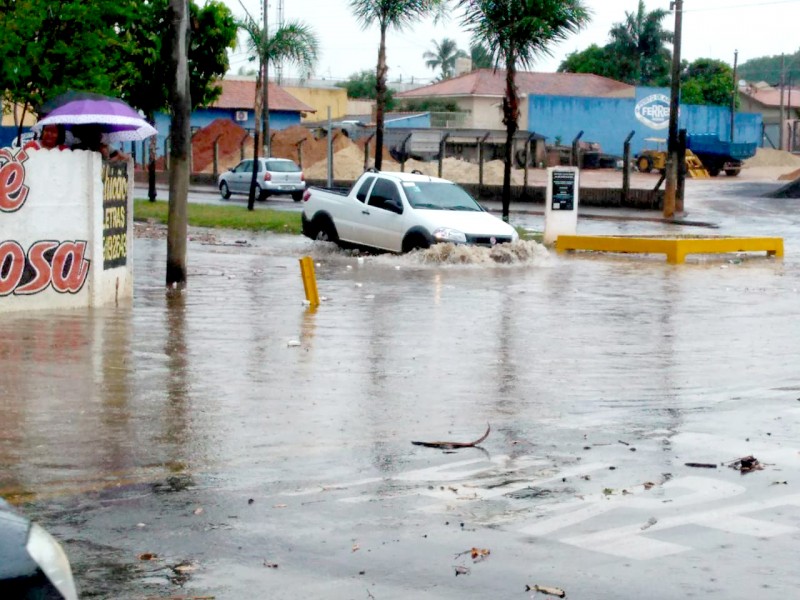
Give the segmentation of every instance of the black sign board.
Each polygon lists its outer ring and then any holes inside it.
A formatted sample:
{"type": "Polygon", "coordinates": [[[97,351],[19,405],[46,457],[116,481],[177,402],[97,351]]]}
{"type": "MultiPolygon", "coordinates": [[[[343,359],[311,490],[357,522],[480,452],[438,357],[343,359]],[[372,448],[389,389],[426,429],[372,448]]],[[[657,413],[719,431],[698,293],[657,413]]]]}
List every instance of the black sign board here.
{"type": "Polygon", "coordinates": [[[103,266],[104,270],[124,266],[127,260],[127,229],[128,217],[127,213],[128,191],[127,162],[104,162],[102,171],[103,179],[103,266]]]}
{"type": "Polygon", "coordinates": [[[552,210],[564,210],[569,211],[574,210],[575,204],[575,171],[555,170],[552,173],[552,210]]]}

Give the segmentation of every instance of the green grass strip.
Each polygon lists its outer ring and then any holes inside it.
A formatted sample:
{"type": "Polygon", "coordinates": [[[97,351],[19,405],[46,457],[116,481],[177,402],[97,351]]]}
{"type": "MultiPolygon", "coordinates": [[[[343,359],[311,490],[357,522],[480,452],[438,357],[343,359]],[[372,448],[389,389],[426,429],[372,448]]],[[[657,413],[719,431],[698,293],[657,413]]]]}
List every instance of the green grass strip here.
{"type": "MultiPolygon", "coordinates": [[[[267,231],[282,233],[301,234],[301,217],[299,212],[281,211],[260,208],[249,212],[245,206],[237,205],[223,206],[194,203],[187,203],[187,225],[201,227],[254,231],[258,232],[267,231]]],[[[153,220],[159,223],[166,224],[168,219],[168,201],[151,202],[146,199],[134,199],[134,220],[141,221],[153,220]]]]}

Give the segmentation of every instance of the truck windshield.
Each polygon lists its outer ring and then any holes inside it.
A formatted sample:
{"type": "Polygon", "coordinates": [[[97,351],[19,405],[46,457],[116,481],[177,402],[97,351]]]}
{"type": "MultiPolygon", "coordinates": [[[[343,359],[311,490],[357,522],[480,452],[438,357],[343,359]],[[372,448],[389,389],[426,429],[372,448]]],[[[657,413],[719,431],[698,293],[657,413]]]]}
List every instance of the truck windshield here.
{"type": "Polygon", "coordinates": [[[472,211],[483,211],[480,206],[464,189],[453,183],[439,182],[407,182],[402,184],[409,203],[414,209],[447,210],[472,211]]]}

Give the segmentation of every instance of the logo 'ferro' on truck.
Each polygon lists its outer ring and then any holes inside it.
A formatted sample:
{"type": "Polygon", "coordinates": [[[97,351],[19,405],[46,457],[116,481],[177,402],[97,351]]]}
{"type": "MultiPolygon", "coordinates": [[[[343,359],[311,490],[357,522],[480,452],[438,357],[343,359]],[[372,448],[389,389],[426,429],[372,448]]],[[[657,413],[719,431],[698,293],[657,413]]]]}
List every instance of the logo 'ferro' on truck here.
{"type": "Polygon", "coordinates": [[[636,103],[634,111],[636,119],[647,126],[653,129],[664,129],[669,126],[670,104],[670,99],[664,94],[657,93],[644,97],[636,103]]]}

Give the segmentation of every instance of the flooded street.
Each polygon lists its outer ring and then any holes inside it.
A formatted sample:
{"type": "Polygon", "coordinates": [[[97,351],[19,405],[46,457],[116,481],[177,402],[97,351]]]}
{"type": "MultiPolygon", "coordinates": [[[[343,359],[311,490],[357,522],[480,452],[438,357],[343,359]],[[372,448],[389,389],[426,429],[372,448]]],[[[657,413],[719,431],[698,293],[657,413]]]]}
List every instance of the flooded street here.
{"type": "MultiPolygon", "coordinates": [[[[764,185],[692,183],[687,217],[719,226],[713,229],[617,219],[580,219],[578,233],[764,235],[785,237],[784,260],[752,255],[689,256],[686,265],[666,265],[663,256],[558,255],[530,242],[512,249],[472,249],[443,256],[444,247],[409,256],[359,256],[299,237],[227,232],[189,242],[189,287],[182,293],[165,293],[166,241],[141,238],[134,243],[134,303],[129,308],[0,314],[0,394],[0,495],[19,505],[65,543],[82,598],[456,599],[541,597],[525,586],[561,587],[572,600],[792,598],[800,584],[793,558],[800,536],[800,201],[757,198],[764,185]],[[305,306],[298,258],[313,255],[322,305],[315,311],[305,306]],[[412,445],[411,440],[468,442],[481,436],[489,423],[492,432],[479,448],[444,450],[412,445]],[[745,474],[726,465],[751,454],[765,467],[745,474]],[[713,464],[716,468],[687,467],[685,463],[713,464]]],[[[512,213],[512,223],[542,230],[542,216],[512,213]]]]}

